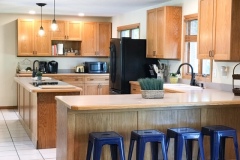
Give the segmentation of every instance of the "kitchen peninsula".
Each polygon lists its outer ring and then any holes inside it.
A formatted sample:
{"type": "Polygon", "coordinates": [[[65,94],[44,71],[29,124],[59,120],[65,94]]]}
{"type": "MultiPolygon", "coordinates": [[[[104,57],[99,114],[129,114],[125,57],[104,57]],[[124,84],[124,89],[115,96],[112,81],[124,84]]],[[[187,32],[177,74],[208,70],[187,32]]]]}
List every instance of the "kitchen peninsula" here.
{"type": "Polygon", "coordinates": [[[50,148],[56,148],[56,105],[55,96],[72,95],[80,95],[81,88],[59,81],[44,77],[43,81],[38,81],[34,80],[30,77],[14,77],[14,79],[17,83],[18,95],[18,106],[19,116],[20,120],[24,127],[27,133],[36,147],[37,149],[50,148]],[[37,87],[37,83],[44,83],[50,85],[44,85],[37,87]],[[47,87],[49,89],[43,89],[47,87]],[[58,85],[52,85],[57,84],[58,85]]]}
{"type": "MultiPolygon", "coordinates": [[[[99,131],[115,131],[119,133],[124,137],[125,154],[127,158],[130,137],[131,130],[152,129],[157,129],[165,133],[168,127],[192,127],[200,130],[202,126],[211,125],[226,125],[237,129],[238,133],[238,137],[240,137],[240,97],[236,96],[231,92],[226,92],[210,89],[203,89],[201,90],[185,90],[184,93],[165,93],[165,94],[163,99],[142,99],[141,94],[121,95],[107,95],[91,96],[87,95],[83,96],[56,96],[57,104],[57,160],[82,160],[86,158],[88,135],[90,132],[99,131]]],[[[226,141],[226,159],[234,159],[233,145],[231,141],[226,141]]],[[[204,142],[205,153],[206,159],[210,159],[210,154],[209,139],[205,137],[204,142]]],[[[104,148],[102,155],[102,159],[107,160],[111,159],[108,148],[104,148]]],[[[169,155],[169,159],[173,159],[173,143],[170,143],[169,155]]],[[[150,159],[150,151],[148,145],[145,155],[145,159],[150,159]]],[[[194,149],[193,159],[196,159],[197,152],[197,148],[194,149]]],[[[240,138],[237,139],[240,145],[240,138]]]]}

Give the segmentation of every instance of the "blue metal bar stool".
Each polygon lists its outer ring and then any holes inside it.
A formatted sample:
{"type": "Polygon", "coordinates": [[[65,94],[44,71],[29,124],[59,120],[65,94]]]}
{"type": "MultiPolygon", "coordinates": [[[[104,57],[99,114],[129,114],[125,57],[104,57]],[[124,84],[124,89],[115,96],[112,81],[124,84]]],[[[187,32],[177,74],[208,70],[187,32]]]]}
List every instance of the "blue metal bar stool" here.
{"type": "Polygon", "coordinates": [[[161,144],[163,159],[166,160],[167,160],[166,145],[166,138],[165,134],[156,130],[136,130],[131,132],[131,137],[129,149],[128,160],[131,160],[132,156],[133,149],[134,145],[134,142],[137,141],[136,152],[136,160],[143,160],[144,158],[145,146],[147,142],[151,142],[151,146],[152,160],[158,160],[158,143],[162,143],[161,144]]]}
{"type": "Polygon", "coordinates": [[[197,140],[199,148],[201,160],[204,160],[205,158],[204,156],[203,141],[200,131],[191,128],[185,127],[182,127],[178,128],[171,128],[167,129],[167,152],[168,150],[170,138],[174,138],[174,160],[180,160],[182,159],[183,145],[184,145],[183,143],[185,142],[187,160],[192,160],[192,142],[197,140]]]}
{"type": "Polygon", "coordinates": [[[92,151],[93,148],[93,160],[100,160],[101,156],[102,146],[105,145],[110,145],[111,154],[112,160],[117,160],[117,153],[118,155],[117,149],[118,147],[120,160],[125,160],[124,148],[123,137],[117,133],[112,131],[108,131],[110,132],[93,132],[89,134],[89,137],[87,155],[86,160],[90,160],[92,151]],[[93,147],[94,145],[94,149],[93,147]]]}
{"type": "Polygon", "coordinates": [[[238,147],[237,134],[235,129],[226,126],[218,125],[214,125],[212,126],[208,126],[202,127],[202,130],[201,130],[203,137],[206,135],[210,136],[211,160],[217,160],[219,159],[224,160],[225,156],[225,142],[226,138],[231,138],[233,139],[235,152],[236,160],[239,160],[239,154],[238,147]]]}

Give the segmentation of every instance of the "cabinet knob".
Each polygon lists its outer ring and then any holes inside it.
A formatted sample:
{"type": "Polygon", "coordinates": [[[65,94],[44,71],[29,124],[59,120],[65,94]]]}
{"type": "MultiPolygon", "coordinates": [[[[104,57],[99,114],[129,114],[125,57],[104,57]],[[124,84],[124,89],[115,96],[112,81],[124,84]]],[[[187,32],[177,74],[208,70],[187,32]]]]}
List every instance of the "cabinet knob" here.
{"type": "Polygon", "coordinates": [[[156,51],[153,51],[153,56],[156,56],[156,51]]]}
{"type": "Polygon", "coordinates": [[[213,58],[214,56],[214,50],[212,50],[211,55],[213,58]]]}
{"type": "Polygon", "coordinates": [[[135,87],[133,90],[136,91],[135,87]]]}

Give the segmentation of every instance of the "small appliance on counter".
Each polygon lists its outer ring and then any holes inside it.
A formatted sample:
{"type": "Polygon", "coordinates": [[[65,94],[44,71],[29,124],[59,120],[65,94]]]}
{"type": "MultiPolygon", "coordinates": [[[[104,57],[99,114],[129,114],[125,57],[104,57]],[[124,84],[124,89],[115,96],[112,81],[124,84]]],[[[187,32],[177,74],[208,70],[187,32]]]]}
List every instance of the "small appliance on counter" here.
{"type": "Polygon", "coordinates": [[[86,73],[107,73],[108,67],[107,62],[85,62],[85,65],[86,73]]]}
{"type": "Polygon", "coordinates": [[[48,73],[58,73],[58,62],[54,61],[50,61],[49,63],[48,61],[48,73]]]}
{"type": "Polygon", "coordinates": [[[47,63],[46,61],[39,61],[39,71],[43,73],[47,73],[48,70],[47,63]]]}
{"type": "Polygon", "coordinates": [[[84,71],[86,70],[83,68],[86,68],[82,65],[78,65],[80,66],[76,66],[75,69],[75,73],[86,73],[84,71]]]}

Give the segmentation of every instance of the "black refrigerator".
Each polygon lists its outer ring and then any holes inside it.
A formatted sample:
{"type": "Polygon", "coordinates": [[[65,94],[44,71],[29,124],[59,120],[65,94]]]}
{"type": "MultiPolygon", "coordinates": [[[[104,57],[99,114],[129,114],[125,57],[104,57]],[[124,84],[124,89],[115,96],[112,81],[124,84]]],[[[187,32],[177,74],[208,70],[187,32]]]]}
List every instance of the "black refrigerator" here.
{"type": "Polygon", "coordinates": [[[137,39],[125,38],[125,37],[120,39],[118,38],[112,38],[110,42],[110,73],[109,71],[110,77],[109,84],[110,90],[110,94],[130,94],[130,86],[129,81],[136,81],[140,78],[150,77],[149,70],[149,64],[157,64],[157,59],[150,59],[146,58],[146,40],[144,39],[137,39]]]}

